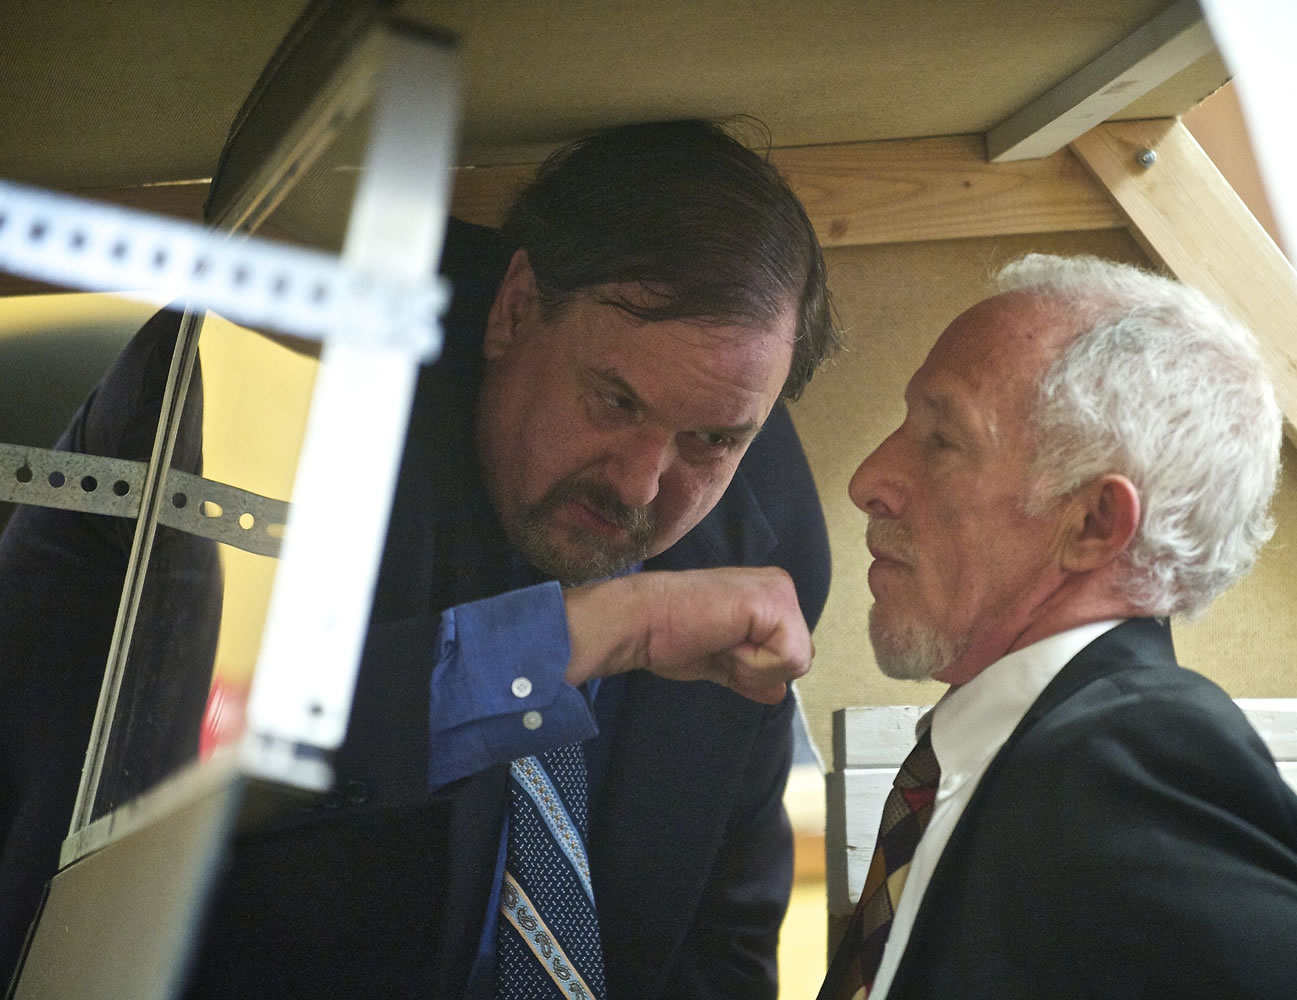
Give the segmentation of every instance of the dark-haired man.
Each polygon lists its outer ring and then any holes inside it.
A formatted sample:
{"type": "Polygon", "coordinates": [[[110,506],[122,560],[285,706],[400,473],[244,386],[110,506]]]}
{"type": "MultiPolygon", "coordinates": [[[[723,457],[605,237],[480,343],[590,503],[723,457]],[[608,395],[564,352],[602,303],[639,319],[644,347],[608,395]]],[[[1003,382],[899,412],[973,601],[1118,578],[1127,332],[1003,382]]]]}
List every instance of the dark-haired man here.
{"type": "Polygon", "coordinates": [[[497,232],[453,223],[443,264],[455,287],[443,357],[421,377],[349,733],[336,767],[343,795],[300,822],[240,839],[192,976],[192,996],[523,996],[774,997],[774,950],[790,884],[790,838],[780,799],[790,759],[791,682],[811,665],[810,635],[828,588],[827,536],[808,470],[780,396],[795,398],[835,344],[821,252],[801,205],[769,164],[710,123],[682,122],[621,127],[580,142],[549,159],[497,232]],[[564,916],[549,934],[524,910],[518,935],[539,961],[540,981],[510,985],[518,945],[505,918],[514,916],[511,763],[576,745],[588,776],[570,811],[588,810],[588,893],[593,895],[603,971],[573,976],[587,943],[565,940],[564,916]]]}

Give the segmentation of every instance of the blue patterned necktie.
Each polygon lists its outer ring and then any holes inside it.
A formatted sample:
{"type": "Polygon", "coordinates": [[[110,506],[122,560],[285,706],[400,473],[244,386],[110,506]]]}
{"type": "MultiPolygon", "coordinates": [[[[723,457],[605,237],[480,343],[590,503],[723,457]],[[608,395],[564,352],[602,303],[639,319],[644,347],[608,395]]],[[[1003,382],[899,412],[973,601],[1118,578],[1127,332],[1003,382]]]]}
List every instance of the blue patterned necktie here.
{"type": "Polygon", "coordinates": [[[585,842],[588,825],[586,760],[581,744],[574,744],[512,762],[509,785],[510,803],[506,869],[502,886],[497,944],[496,996],[501,1000],[539,1000],[560,997],[570,1000],[597,1000],[605,995],[603,960],[585,842]]]}

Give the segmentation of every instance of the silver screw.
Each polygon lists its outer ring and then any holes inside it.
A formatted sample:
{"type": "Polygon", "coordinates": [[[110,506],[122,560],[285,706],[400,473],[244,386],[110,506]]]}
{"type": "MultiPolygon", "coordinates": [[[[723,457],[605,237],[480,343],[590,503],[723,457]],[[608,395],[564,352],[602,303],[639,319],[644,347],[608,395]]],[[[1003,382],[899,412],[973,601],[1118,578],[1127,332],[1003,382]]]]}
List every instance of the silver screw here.
{"type": "Polygon", "coordinates": [[[1138,163],[1143,167],[1147,169],[1154,165],[1157,159],[1157,154],[1153,149],[1145,148],[1138,153],[1136,158],[1138,163]]]}

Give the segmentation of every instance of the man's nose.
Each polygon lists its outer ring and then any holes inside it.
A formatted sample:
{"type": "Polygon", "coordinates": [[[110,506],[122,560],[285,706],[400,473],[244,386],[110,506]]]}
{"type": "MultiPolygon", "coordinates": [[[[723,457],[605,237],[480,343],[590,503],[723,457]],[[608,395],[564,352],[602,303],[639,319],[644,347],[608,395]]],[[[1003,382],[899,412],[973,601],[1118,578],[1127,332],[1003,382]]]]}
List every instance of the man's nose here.
{"type": "Polygon", "coordinates": [[[856,469],[849,482],[848,493],[851,500],[859,509],[869,514],[879,516],[899,516],[904,506],[905,489],[900,475],[896,452],[899,446],[899,433],[894,433],[865,458],[856,469]]]}
{"type": "Polygon", "coordinates": [[[674,448],[669,436],[646,429],[640,429],[619,442],[617,450],[608,463],[610,483],[617,492],[622,503],[629,507],[646,507],[658,494],[662,476],[674,458],[674,448]]]}

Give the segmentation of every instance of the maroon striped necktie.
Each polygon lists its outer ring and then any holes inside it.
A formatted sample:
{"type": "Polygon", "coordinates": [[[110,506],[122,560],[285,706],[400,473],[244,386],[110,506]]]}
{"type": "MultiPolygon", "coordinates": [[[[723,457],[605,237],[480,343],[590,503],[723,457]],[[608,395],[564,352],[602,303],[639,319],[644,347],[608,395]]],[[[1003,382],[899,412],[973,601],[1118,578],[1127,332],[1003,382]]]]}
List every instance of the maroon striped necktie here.
{"type": "Polygon", "coordinates": [[[940,775],[938,763],[932,748],[930,730],[925,731],[900,768],[885,802],[875,849],[860,899],[816,1000],[859,1000],[868,996],[878,970],[895,911],[918,843],[931,815],[940,775]]]}

